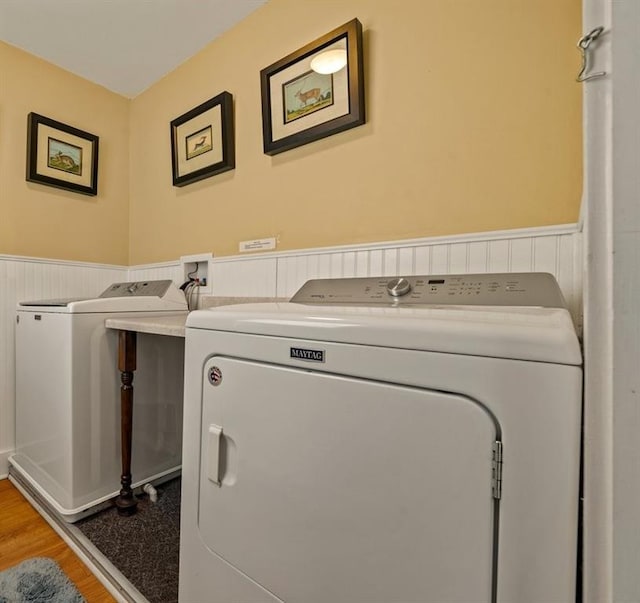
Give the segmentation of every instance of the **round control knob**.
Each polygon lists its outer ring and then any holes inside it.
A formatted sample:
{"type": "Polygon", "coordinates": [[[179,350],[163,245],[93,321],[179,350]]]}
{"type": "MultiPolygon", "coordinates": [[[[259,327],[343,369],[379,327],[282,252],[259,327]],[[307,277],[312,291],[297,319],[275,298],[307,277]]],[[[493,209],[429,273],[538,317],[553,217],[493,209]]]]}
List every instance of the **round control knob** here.
{"type": "Polygon", "coordinates": [[[404,278],[396,278],[387,282],[387,290],[388,294],[394,297],[398,297],[402,296],[406,294],[411,290],[411,286],[408,280],[404,278]]]}

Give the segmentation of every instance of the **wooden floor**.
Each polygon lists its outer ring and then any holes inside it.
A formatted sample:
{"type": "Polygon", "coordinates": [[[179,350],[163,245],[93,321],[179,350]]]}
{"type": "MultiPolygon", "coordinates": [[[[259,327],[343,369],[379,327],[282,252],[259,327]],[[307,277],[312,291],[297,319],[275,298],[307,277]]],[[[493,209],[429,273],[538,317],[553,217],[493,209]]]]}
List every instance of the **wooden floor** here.
{"type": "Polygon", "coordinates": [[[31,557],[48,557],[55,560],[75,584],[88,603],[114,603],[115,599],[111,595],[60,537],[27,501],[8,479],[1,479],[0,484],[0,572],[31,557]]]}

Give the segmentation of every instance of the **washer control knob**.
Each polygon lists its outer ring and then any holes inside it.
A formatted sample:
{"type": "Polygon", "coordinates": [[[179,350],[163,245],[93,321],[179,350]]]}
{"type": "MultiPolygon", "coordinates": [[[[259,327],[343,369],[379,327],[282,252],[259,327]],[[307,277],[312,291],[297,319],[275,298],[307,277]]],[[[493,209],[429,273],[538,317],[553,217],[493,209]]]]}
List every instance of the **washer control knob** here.
{"type": "Polygon", "coordinates": [[[411,286],[409,282],[406,278],[396,278],[387,282],[387,286],[386,286],[388,294],[394,297],[400,297],[406,294],[411,290],[411,286]]]}

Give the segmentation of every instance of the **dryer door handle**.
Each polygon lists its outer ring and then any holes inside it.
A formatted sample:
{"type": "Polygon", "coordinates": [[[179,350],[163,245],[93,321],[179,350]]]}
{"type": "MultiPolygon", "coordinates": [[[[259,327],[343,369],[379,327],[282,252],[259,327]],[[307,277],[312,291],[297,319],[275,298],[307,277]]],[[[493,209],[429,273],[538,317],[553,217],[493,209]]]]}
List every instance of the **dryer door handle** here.
{"type": "Polygon", "coordinates": [[[223,427],[214,424],[210,424],[208,430],[207,478],[219,486],[221,485],[220,476],[220,455],[221,443],[223,435],[223,427]]]}

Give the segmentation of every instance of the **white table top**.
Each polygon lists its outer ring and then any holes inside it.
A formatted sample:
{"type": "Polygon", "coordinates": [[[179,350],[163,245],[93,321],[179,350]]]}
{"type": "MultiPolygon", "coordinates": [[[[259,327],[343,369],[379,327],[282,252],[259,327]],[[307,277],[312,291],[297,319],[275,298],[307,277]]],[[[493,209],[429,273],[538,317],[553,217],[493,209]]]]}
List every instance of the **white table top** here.
{"type": "Polygon", "coordinates": [[[178,315],[164,315],[155,316],[116,318],[109,318],[104,322],[107,328],[145,333],[172,336],[185,338],[185,324],[188,312],[178,315]]]}
{"type": "MultiPolygon", "coordinates": [[[[155,316],[134,317],[112,318],[106,319],[105,324],[107,328],[178,337],[185,338],[185,324],[188,313],[165,315],[160,312],[155,316]]],[[[234,304],[283,301],[289,301],[285,298],[241,297],[207,297],[202,300],[203,308],[210,308],[234,304]]]]}

